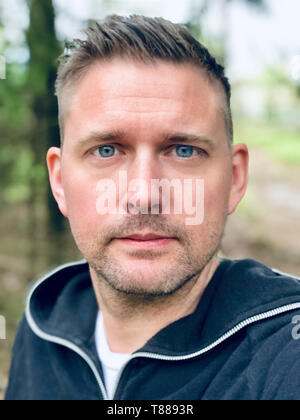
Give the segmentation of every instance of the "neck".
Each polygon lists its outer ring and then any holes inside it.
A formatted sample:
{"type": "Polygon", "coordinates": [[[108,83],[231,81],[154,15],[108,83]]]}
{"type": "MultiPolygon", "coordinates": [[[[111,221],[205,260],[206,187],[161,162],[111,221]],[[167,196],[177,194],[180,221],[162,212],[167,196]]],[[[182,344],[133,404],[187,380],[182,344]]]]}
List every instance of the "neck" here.
{"type": "Polygon", "coordinates": [[[144,346],[148,340],[168,325],[184,317],[189,315],[195,311],[205,290],[217,268],[219,263],[215,256],[207,265],[202,272],[200,276],[191,280],[183,287],[172,295],[164,297],[146,297],[123,294],[113,289],[104,281],[98,279],[96,273],[91,269],[91,276],[98,303],[102,313],[107,340],[110,350],[117,353],[131,354],[144,346]]]}

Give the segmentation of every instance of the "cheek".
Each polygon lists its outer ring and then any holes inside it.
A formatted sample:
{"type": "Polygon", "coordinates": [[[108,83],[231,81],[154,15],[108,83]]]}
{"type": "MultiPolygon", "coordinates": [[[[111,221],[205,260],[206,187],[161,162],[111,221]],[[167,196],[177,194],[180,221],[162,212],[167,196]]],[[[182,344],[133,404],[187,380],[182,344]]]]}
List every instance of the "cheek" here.
{"type": "Polygon", "coordinates": [[[66,183],[65,186],[65,194],[68,212],[68,216],[74,235],[83,233],[87,235],[95,233],[96,229],[95,228],[100,222],[100,217],[97,212],[96,203],[97,202],[96,187],[92,184],[88,182],[83,182],[77,179],[66,183]]]}
{"type": "Polygon", "coordinates": [[[204,205],[205,209],[205,219],[211,220],[214,219],[215,221],[222,220],[226,217],[227,214],[231,182],[230,173],[227,171],[217,176],[211,177],[206,178],[205,183],[204,205]]]}

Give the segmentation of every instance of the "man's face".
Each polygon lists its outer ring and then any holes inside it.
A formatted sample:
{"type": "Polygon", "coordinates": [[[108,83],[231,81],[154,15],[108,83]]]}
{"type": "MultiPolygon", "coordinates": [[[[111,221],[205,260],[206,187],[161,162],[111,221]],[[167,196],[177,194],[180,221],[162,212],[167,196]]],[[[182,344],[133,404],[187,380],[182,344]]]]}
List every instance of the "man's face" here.
{"type": "Polygon", "coordinates": [[[194,67],[187,64],[181,65],[159,62],[151,65],[118,59],[93,65],[77,86],[71,99],[66,118],[63,150],[50,149],[48,156],[51,184],[60,208],[64,215],[68,217],[75,240],[84,257],[88,260],[93,273],[119,291],[147,295],[169,294],[180,288],[190,279],[199,275],[218,249],[228,213],[233,211],[245,190],[246,159],[241,158],[239,149],[232,152],[228,144],[222,108],[222,94],[194,67]],[[203,180],[204,190],[204,217],[201,223],[190,226],[186,222],[188,215],[183,204],[181,214],[174,214],[172,207],[176,193],[173,189],[170,196],[171,214],[162,214],[162,189],[154,202],[150,183],[155,180],[175,180],[184,187],[184,180],[193,180],[189,196],[195,202],[198,188],[196,180],[203,180]],[[116,204],[124,211],[100,215],[99,209],[99,181],[108,180],[117,187],[107,194],[116,195],[116,204]],[[133,179],[143,180],[143,187],[127,193],[127,197],[119,191],[121,170],[129,185],[133,179]],[[148,212],[131,212],[134,203],[148,212]],[[151,215],[153,203],[159,205],[151,215]]]}

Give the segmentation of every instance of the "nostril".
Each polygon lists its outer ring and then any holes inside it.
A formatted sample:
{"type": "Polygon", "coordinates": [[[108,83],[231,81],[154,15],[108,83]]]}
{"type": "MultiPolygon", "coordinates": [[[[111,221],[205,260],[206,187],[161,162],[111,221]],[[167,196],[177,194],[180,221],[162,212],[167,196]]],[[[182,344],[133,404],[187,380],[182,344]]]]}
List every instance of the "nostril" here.
{"type": "Polygon", "coordinates": [[[128,202],[128,212],[130,212],[132,214],[159,214],[160,212],[160,204],[158,203],[148,205],[148,203],[143,206],[139,206],[131,202],[128,202]]]}
{"type": "Polygon", "coordinates": [[[151,206],[151,214],[159,214],[160,210],[160,205],[158,204],[154,204],[152,205],[151,206]]]}

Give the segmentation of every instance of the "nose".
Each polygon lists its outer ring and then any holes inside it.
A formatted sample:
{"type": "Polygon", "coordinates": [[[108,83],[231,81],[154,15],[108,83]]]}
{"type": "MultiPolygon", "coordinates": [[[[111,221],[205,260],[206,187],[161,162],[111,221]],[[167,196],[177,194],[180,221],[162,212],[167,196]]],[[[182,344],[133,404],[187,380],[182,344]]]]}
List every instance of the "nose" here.
{"type": "Polygon", "coordinates": [[[127,179],[128,187],[126,196],[122,204],[125,211],[131,214],[159,214],[161,211],[161,200],[159,188],[155,185],[156,183],[152,181],[156,179],[161,179],[162,175],[162,171],[157,157],[149,151],[144,150],[139,153],[137,153],[135,158],[128,167],[127,172],[127,179]]]}

